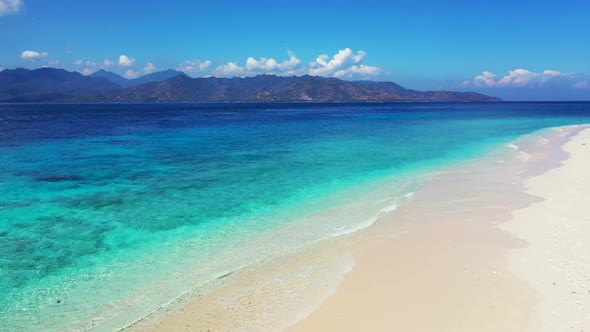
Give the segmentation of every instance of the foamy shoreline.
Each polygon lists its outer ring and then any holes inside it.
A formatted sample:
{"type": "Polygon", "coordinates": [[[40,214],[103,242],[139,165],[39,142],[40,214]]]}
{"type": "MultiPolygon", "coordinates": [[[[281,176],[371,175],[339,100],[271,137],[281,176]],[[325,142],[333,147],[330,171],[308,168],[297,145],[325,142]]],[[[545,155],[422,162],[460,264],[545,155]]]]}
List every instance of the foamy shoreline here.
{"type": "MultiPolygon", "coordinates": [[[[515,271],[513,253],[527,247],[528,238],[515,230],[516,237],[503,230],[512,213],[536,208],[543,193],[524,193],[522,189],[537,178],[531,178],[524,183],[515,179],[519,174],[534,175],[556,166],[555,159],[564,159],[560,148],[572,133],[581,128],[569,126],[556,131],[548,142],[525,142],[516,149],[509,146],[501,164],[495,155],[442,172],[439,178],[426,184],[410,203],[386,214],[376,225],[353,234],[325,241],[286,258],[270,259],[237,275],[227,277],[210,293],[186,299],[133,326],[137,330],[184,330],[188,331],[241,329],[260,330],[284,329],[292,325],[292,330],[387,330],[396,328],[411,331],[469,330],[487,331],[527,331],[536,317],[539,303],[543,303],[543,292],[532,286],[522,272],[515,271]],[[528,149],[537,149],[527,158],[517,157],[528,149]]],[[[577,143],[584,132],[590,138],[590,130],[585,130],[565,146],[577,143]]]]}

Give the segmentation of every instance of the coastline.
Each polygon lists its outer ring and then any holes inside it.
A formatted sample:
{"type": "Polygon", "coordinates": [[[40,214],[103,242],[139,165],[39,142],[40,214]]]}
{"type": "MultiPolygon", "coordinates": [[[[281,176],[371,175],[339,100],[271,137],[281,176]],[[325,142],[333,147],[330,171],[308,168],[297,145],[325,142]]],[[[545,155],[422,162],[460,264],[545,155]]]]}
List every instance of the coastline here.
{"type": "Polygon", "coordinates": [[[529,284],[539,296],[538,302],[533,309],[528,330],[541,331],[587,331],[590,327],[590,244],[590,203],[590,178],[587,174],[590,164],[590,129],[586,129],[564,145],[564,149],[569,153],[570,157],[563,161],[563,165],[526,181],[527,191],[530,195],[543,196],[544,200],[528,208],[515,211],[510,222],[500,225],[502,229],[517,237],[525,239],[529,246],[510,252],[508,265],[512,273],[529,284]]]}
{"type": "Polygon", "coordinates": [[[383,330],[395,328],[414,331],[445,330],[516,331],[527,330],[544,312],[541,308],[545,294],[513,266],[520,252],[531,252],[526,230],[531,227],[530,220],[525,220],[520,232],[510,230],[511,220],[518,217],[518,212],[536,208],[546,196],[542,193],[525,190],[546,170],[563,171],[555,161],[568,158],[560,149],[566,142],[566,148],[578,141],[569,137],[579,131],[589,137],[587,127],[570,126],[552,130],[551,141],[523,142],[535,152],[525,156],[517,149],[506,149],[503,154],[511,153],[514,159],[500,160],[495,154],[439,172],[410,201],[393,212],[382,215],[378,223],[356,233],[324,241],[291,256],[270,258],[220,280],[208,292],[184,298],[132,326],[129,330],[183,330],[187,331],[247,329],[262,330],[290,329],[296,331],[337,329],[342,330],[383,330]],[[515,176],[522,176],[526,181],[515,180],[515,176]],[[495,177],[486,176],[492,169],[495,177]]]}

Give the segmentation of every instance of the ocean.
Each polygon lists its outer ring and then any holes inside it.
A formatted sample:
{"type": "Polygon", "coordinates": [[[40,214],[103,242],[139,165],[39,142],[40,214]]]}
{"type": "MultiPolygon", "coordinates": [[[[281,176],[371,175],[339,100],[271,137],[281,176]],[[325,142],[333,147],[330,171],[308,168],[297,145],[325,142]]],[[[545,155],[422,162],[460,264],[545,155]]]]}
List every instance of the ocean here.
{"type": "Polygon", "coordinates": [[[411,198],[433,171],[476,158],[502,146],[514,150],[513,140],[547,127],[590,123],[590,103],[550,103],[314,103],[126,104],[0,104],[0,331],[114,330],[133,323],[185,293],[206,287],[210,282],[266,257],[294,251],[321,240],[354,232],[374,224],[381,213],[394,211],[403,199],[411,198]]]}

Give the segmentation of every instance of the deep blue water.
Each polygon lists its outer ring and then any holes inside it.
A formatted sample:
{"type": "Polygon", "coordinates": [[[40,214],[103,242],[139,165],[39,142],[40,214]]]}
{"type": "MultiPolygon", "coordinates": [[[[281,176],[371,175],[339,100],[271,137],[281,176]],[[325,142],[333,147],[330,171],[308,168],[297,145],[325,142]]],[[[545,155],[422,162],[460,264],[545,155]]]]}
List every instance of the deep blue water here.
{"type": "Polygon", "coordinates": [[[110,328],[132,321],[184,291],[286,246],[295,247],[365,223],[367,219],[393,203],[398,196],[415,189],[421,172],[474,157],[518,137],[546,127],[590,122],[590,103],[525,103],[455,104],[443,103],[341,104],[0,104],[0,330],[56,330],[103,326],[110,328]],[[280,237],[282,227],[291,225],[289,233],[301,223],[303,236],[280,237]],[[325,214],[333,206],[342,206],[346,217],[325,214]],[[266,240],[254,246],[251,241],[266,240]]]}

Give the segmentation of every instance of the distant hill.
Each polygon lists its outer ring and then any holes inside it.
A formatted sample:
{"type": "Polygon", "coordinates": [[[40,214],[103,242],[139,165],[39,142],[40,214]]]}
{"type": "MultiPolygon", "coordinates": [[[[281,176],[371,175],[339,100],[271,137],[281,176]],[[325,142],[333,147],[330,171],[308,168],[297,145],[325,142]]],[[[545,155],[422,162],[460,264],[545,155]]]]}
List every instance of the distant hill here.
{"type": "Polygon", "coordinates": [[[307,75],[299,77],[282,77],[271,75],[261,75],[256,77],[236,78],[190,78],[186,76],[177,76],[165,81],[144,84],[125,89],[105,92],[83,98],[84,101],[103,102],[261,102],[316,101],[320,102],[341,101],[367,101],[390,102],[394,101],[469,102],[484,102],[499,101],[501,99],[471,92],[431,91],[425,92],[407,89],[393,82],[347,81],[334,78],[327,78],[307,75]]]}
{"type": "Polygon", "coordinates": [[[134,83],[132,85],[137,85],[152,82],[161,82],[172,78],[178,76],[187,76],[184,72],[169,69],[167,70],[153,73],[142,76],[135,79],[129,80],[134,83]]]}
{"type": "Polygon", "coordinates": [[[85,76],[77,72],[69,72],[63,69],[43,68],[32,70],[20,68],[16,69],[6,69],[0,72],[0,102],[36,102],[69,100],[76,99],[83,96],[120,88],[120,86],[104,78],[92,77],[85,76]]]}
{"type": "Polygon", "coordinates": [[[118,85],[119,87],[124,88],[130,87],[134,85],[130,80],[119,75],[115,73],[101,69],[87,76],[97,78],[103,78],[109,81],[118,85]]]}
{"type": "Polygon", "coordinates": [[[407,89],[393,82],[351,81],[307,75],[298,77],[282,77],[271,75],[241,78],[191,78],[180,72],[171,70],[150,74],[133,80],[129,80],[111,72],[101,70],[89,76],[85,76],[77,72],[69,72],[63,69],[45,68],[31,70],[19,68],[0,72],[0,102],[41,102],[58,101],[81,102],[277,102],[308,101],[324,102],[341,101],[362,101],[383,102],[406,101],[461,102],[482,102],[499,101],[501,99],[471,92],[431,91],[419,91],[407,89]]]}
{"type": "Polygon", "coordinates": [[[182,72],[173,70],[171,69],[164,71],[157,72],[142,76],[138,78],[134,79],[128,79],[112,72],[101,69],[94,73],[88,76],[95,77],[104,78],[118,85],[123,88],[126,88],[146,83],[153,82],[160,82],[174,77],[179,75],[186,76],[186,74],[182,72]]]}

